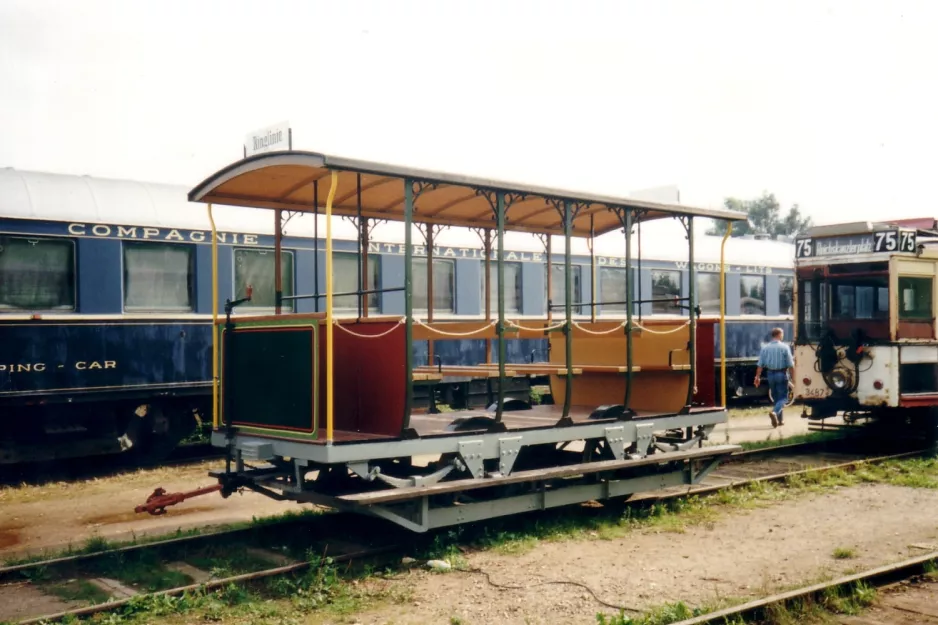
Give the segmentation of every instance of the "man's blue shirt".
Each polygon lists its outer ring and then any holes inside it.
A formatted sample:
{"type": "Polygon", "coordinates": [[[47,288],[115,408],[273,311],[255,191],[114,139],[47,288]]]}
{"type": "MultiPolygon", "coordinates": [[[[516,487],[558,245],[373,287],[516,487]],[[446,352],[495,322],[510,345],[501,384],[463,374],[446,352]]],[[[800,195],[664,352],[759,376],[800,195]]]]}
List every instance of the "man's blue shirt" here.
{"type": "Polygon", "coordinates": [[[758,365],[764,369],[777,370],[787,369],[793,367],[793,357],[788,345],[776,340],[774,340],[762,347],[759,358],[758,365]]]}

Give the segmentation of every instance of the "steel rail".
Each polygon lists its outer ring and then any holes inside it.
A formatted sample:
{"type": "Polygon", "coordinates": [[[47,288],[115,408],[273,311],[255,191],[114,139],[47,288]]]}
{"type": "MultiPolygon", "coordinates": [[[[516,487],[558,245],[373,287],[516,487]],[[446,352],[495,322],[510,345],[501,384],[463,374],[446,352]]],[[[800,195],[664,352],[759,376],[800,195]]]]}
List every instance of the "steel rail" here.
{"type": "MultiPolygon", "coordinates": [[[[307,560],[296,563],[255,572],[241,574],[195,584],[138,595],[122,599],[89,606],[19,621],[19,625],[37,625],[51,621],[57,621],[69,617],[84,617],[116,609],[146,597],[174,596],[197,590],[212,590],[225,587],[231,584],[236,584],[299,571],[309,568],[315,564],[307,560]]],[[[356,558],[379,555],[394,549],[393,544],[334,556],[330,556],[334,563],[348,562],[356,558]]]]}
{"type": "Polygon", "coordinates": [[[789,591],[784,592],[736,606],[678,622],[672,625],[721,625],[736,619],[748,620],[765,617],[768,609],[774,606],[787,606],[798,600],[820,598],[824,593],[833,589],[842,589],[864,583],[879,587],[924,573],[928,566],[938,562],[938,550],[925,555],[868,570],[860,573],[844,576],[828,582],[824,582],[789,591]]]}

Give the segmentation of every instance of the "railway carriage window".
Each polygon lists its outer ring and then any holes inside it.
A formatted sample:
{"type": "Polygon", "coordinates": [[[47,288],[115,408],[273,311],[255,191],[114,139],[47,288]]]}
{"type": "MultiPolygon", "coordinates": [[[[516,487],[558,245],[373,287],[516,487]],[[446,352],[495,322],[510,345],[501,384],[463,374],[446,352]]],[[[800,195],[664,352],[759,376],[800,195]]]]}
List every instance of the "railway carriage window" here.
{"type": "MultiPolygon", "coordinates": [[[[358,255],[354,252],[333,252],[333,289],[335,293],[355,292],[358,288],[358,255]]],[[[373,290],[377,288],[380,268],[379,259],[370,254],[367,258],[368,267],[367,276],[367,284],[363,285],[363,290],[373,290]]],[[[341,311],[357,312],[358,306],[355,295],[335,297],[333,301],[334,310],[341,311]]],[[[367,303],[369,312],[374,312],[378,310],[378,293],[367,294],[367,303]]]]}
{"type": "MultiPolygon", "coordinates": [[[[505,310],[509,313],[520,313],[522,296],[522,266],[520,262],[503,262],[505,278],[505,310]]],[[[490,299],[493,317],[497,315],[498,279],[496,263],[492,263],[490,270],[491,274],[490,299]]],[[[485,279],[485,268],[483,262],[482,269],[482,300],[481,307],[484,315],[485,279]]]]}
{"type": "MultiPolygon", "coordinates": [[[[599,267],[601,313],[619,313],[624,314],[626,310],[627,290],[630,286],[625,268],[609,267],[599,267]]],[[[632,287],[634,295],[634,285],[632,287]]]]}
{"type": "Polygon", "coordinates": [[[697,299],[702,314],[720,314],[720,282],[718,273],[697,272],[697,299]]]}
{"type": "Polygon", "coordinates": [[[932,307],[932,278],[924,278],[900,277],[898,282],[900,297],[900,304],[899,317],[902,319],[921,320],[933,318],[932,307]]]}
{"type": "MultiPolygon", "coordinates": [[[[451,259],[433,259],[433,312],[455,313],[455,264],[451,259]]],[[[412,263],[413,279],[413,299],[412,304],[415,311],[426,312],[428,309],[427,258],[414,258],[412,263]]]]}
{"type": "Polygon", "coordinates": [[[761,315],[765,314],[765,280],[764,276],[749,275],[740,275],[740,314],[761,315]]]}
{"type": "Polygon", "coordinates": [[[793,315],[793,296],[794,278],[791,276],[781,276],[778,278],[779,288],[779,314],[784,315],[793,315]]]}
{"type": "Polygon", "coordinates": [[[123,245],[124,271],[124,308],[128,311],[192,311],[192,292],[194,272],[194,256],[192,247],[188,245],[149,243],[136,243],[124,241],[123,245]]]}
{"type": "Polygon", "coordinates": [[[0,236],[0,310],[20,309],[35,310],[75,310],[75,250],[73,241],[64,239],[35,239],[23,237],[0,236]]]}
{"type": "MultiPolygon", "coordinates": [[[[561,263],[553,263],[551,272],[553,305],[561,307],[553,309],[556,314],[559,310],[562,313],[565,302],[565,264],[561,263]]],[[[571,265],[573,290],[572,302],[575,303],[582,301],[581,272],[581,266],[577,265],[571,265]]],[[[582,306],[573,306],[571,311],[575,314],[582,314],[582,306]]],[[[547,290],[545,281],[545,302],[547,290]]]]}
{"type": "MultiPolygon", "coordinates": [[[[267,309],[272,313],[275,308],[275,258],[273,250],[255,249],[235,249],[234,281],[235,285],[235,299],[245,298],[247,285],[251,285],[253,289],[252,300],[243,304],[238,309],[251,307],[257,313],[259,309],[267,309]]],[[[282,290],[284,296],[294,295],[294,263],[293,252],[283,250],[281,254],[282,264],[282,290]]],[[[294,311],[294,301],[283,301],[282,310],[294,311]]]]}
{"type": "Polygon", "coordinates": [[[681,275],[679,271],[663,270],[652,270],[651,274],[652,280],[652,299],[655,300],[652,305],[653,314],[681,314],[680,302],[671,301],[681,296],[681,275]]]}

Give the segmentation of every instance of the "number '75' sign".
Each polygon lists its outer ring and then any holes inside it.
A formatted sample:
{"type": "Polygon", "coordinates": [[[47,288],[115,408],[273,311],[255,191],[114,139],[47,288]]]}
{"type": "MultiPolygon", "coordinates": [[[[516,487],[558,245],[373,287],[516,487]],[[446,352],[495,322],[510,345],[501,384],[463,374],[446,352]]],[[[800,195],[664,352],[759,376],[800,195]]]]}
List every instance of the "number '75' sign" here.
{"type": "Polygon", "coordinates": [[[866,234],[818,239],[804,238],[796,239],[796,258],[807,258],[817,256],[831,256],[852,255],[860,253],[900,252],[913,254],[916,250],[916,236],[915,231],[888,230],[866,234]]]}

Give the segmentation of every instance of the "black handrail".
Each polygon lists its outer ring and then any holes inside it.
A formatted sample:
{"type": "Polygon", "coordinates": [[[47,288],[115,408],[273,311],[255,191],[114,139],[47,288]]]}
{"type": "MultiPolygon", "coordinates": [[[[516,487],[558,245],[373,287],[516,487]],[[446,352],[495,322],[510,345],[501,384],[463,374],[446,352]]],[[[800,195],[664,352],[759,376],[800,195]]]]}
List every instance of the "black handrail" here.
{"type": "MultiPolygon", "coordinates": [[[[367,290],[333,293],[333,297],[339,297],[357,295],[366,295],[382,293],[397,292],[404,291],[405,287],[391,287],[393,288],[377,289],[371,289],[367,290]]],[[[318,299],[326,297],[327,294],[323,293],[321,294],[310,294],[287,296],[283,296],[281,300],[312,299],[318,299]]]]}
{"type": "MultiPolygon", "coordinates": [[[[632,304],[659,303],[675,303],[689,301],[689,297],[659,298],[641,300],[633,300],[632,304]]],[[[572,303],[571,306],[576,307],[591,307],[607,305],[627,305],[628,301],[604,301],[602,302],[584,302],[572,303]]],[[[564,308],[566,304],[551,304],[548,308],[555,309],[564,308]]]]}

